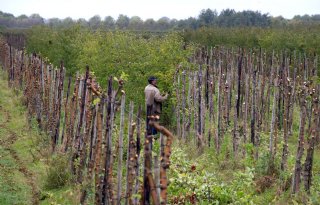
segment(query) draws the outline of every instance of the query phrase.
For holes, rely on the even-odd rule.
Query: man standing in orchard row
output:
[[[167,94],[163,96],[161,95],[159,90],[157,86],[157,78],[153,76],[152,76],[148,78],[148,83],[149,83],[145,88],[144,93],[145,91],[145,99],[147,111],[147,130],[150,130],[148,125],[149,123],[150,117],[151,117],[158,120],[161,118],[160,117],[162,106],[162,102],[163,102],[168,98],[168,94]],[[147,133],[150,134],[154,135],[157,133],[155,129],[154,128],[150,129],[152,130],[151,133]]]

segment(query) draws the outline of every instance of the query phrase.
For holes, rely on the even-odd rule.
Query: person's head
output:
[[[153,76],[150,76],[148,79],[149,84],[156,85],[157,81],[157,78]]]

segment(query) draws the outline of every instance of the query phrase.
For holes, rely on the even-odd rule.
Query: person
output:
[[[160,115],[162,110],[162,103],[168,98],[168,94],[166,94],[163,96],[161,95],[159,90],[157,86],[157,78],[153,76],[150,76],[148,79],[148,83],[149,83],[145,88],[144,93],[145,91],[145,99],[147,111],[147,127],[148,131],[149,125],[148,126],[149,120],[149,119],[152,115],[155,119],[160,119]],[[155,129],[153,128],[152,127],[151,132],[153,135],[157,133]]]

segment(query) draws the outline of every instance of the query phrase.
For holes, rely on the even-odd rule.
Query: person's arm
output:
[[[155,96],[154,97],[155,101],[160,102],[162,102],[166,100],[168,96],[168,94],[164,95],[166,96],[161,96],[160,92],[157,88],[155,91]]]

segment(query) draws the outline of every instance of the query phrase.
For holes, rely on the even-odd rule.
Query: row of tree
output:
[[[29,16],[25,15],[21,15],[17,17],[10,13],[7,13],[0,11],[0,28],[26,28],[37,25],[42,25],[45,23],[44,18],[43,18],[38,14],[33,14]]]
[[[82,18],[75,20],[69,17],[62,19],[56,18],[44,19],[38,14],[32,14],[31,16],[21,15],[17,17],[9,13],[1,12],[0,10],[0,27],[9,28],[27,28],[36,25],[48,25],[51,27],[69,27],[75,24],[79,24],[93,29],[97,29],[99,28],[111,30],[117,29],[134,30],[143,30],[162,31],[180,29],[197,29],[201,27],[210,27],[214,26],[223,27],[241,27],[243,26],[248,27],[252,26],[257,27],[284,27],[289,25],[304,24],[319,24],[320,20],[320,15],[306,15],[302,16],[298,15],[290,19],[286,19],[281,16],[275,17],[269,16],[269,14],[256,11],[246,10],[238,12],[233,9],[227,9],[223,10],[219,13],[215,10],[207,9],[203,9],[197,17],[190,17],[187,19],[176,20],[178,19],[171,19],[167,17],[163,17],[157,20],[151,18],[144,20],[137,16],[128,17],[127,15],[120,14],[117,19],[107,15],[103,20],[99,15],[92,16],[88,21],[86,19]]]

